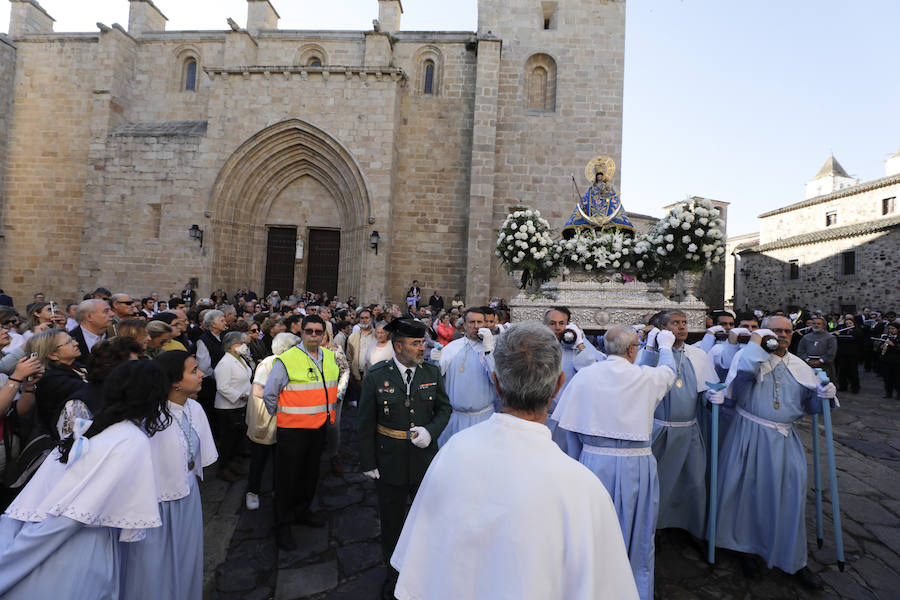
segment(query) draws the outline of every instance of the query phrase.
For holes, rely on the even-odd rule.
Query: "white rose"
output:
[[[681,239],[682,243],[683,243],[687,244],[691,242],[691,237],[688,235],[684,235]]]
[[[513,257],[512,260],[513,263],[517,263],[521,262],[521,259],[518,257]]]
[[[724,249],[724,248],[720,246],[715,249],[716,254],[723,254],[725,250]]]
[[[690,223],[686,222],[685,222],[680,226],[685,230],[689,230],[690,228]]]
[[[584,265],[585,270],[589,271],[592,269],[592,265],[589,263],[588,263]]]
[[[563,275],[567,275],[571,272],[570,271],[567,267],[563,267],[562,269],[562,273]]]
[[[540,217],[541,215],[540,211],[539,210],[535,210],[534,212],[534,216],[536,217]]]
[[[673,234],[669,234],[665,236],[665,240],[668,242],[672,242],[674,241],[674,237]]]
[[[706,217],[702,217],[698,220],[701,225],[705,225],[708,223],[708,219]]]
[[[657,251],[657,253],[663,256],[667,255],[666,254],[666,252],[664,248],[662,247],[658,247],[656,251]]]
[[[612,264],[614,268],[616,268],[620,267],[620,262],[616,260]]]
[[[503,256],[501,255],[503,254],[499,251],[501,250],[495,250],[495,254],[499,257]]]
[[[670,252],[674,250],[674,245],[670,243],[666,245],[666,250]]]
[[[528,228],[528,232],[532,234],[536,233],[536,229],[533,225],[529,225]]]
[[[644,264],[644,261],[640,260],[638,260],[637,263],[636,262],[638,268],[643,268]]]
[[[687,214],[684,218],[685,221],[691,223],[694,221],[695,217],[691,214]]]
[[[514,218],[521,218],[523,215],[522,211],[516,211],[513,215]]]
[[[699,228],[697,228],[694,232],[695,235],[699,237],[701,237],[705,234],[704,233],[703,229]]]
[[[571,260],[577,262],[578,260],[578,255],[574,254],[571,255]]]
[[[691,243],[688,247],[688,251],[692,253],[696,252],[697,248],[696,244]]]
[[[525,253],[521,251],[520,250],[517,254],[517,255],[519,258],[523,258],[525,257]]]
[[[534,212],[530,209],[525,211],[525,215],[526,217],[530,217],[534,216]]]
[[[510,223],[510,229],[514,231],[517,230],[518,226],[516,223],[512,223],[511,225]]]
[[[679,226],[679,220],[674,217],[673,217],[669,219],[669,225],[674,228]]]

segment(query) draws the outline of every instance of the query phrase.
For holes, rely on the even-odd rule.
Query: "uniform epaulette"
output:
[[[369,367],[369,371],[383,368],[393,363],[393,359],[389,359],[378,362]]]

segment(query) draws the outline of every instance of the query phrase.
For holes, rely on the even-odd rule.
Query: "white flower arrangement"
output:
[[[648,241],[655,246],[659,256],[666,257],[664,271],[671,274],[681,271],[700,271],[721,261],[724,254],[724,224],[715,208],[709,200],[700,198],[691,198],[681,203],[673,209],[667,217],[659,221],[647,237]]]
[[[517,210],[509,214],[499,230],[495,252],[508,271],[522,270],[522,284],[524,288],[530,280],[540,282],[548,280],[555,274],[557,258],[550,255],[555,251],[555,243],[551,236],[549,223],[541,216],[539,211],[529,209],[525,210]]]

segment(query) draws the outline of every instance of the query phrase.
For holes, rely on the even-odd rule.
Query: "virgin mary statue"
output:
[[[568,238],[583,230],[603,230],[616,229],[634,232],[634,226],[627,218],[618,194],[610,181],[615,172],[615,163],[610,156],[598,156],[589,162],[585,170],[585,176],[592,185],[578,203],[572,215],[563,228],[563,237]]]

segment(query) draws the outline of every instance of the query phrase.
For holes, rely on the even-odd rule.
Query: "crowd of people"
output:
[[[689,345],[686,315],[678,311],[646,315],[644,323],[612,327],[599,338],[584,334],[564,306],[547,311],[543,323],[510,324],[509,308],[501,297],[469,307],[459,296],[448,302],[435,290],[427,300],[414,280],[404,305],[367,304],[311,293],[259,296],[247,288],[200,297],[190,284],[177,294],[139,297],[98,288],[79,302],[59,304],[38,294],[20,311],[0,289],[0,396],[4,449],[0,453],[5,513],[0,522],[0,596],[40,597],[59,582],[45,573],[90,574],[83,597],[94,598],[116,589],[127,597],[199,598],[202,594],[202,520],[197,479],[214,462],[217,476],[230,483],[247,479],[245,509],[259,509],[263,474],[272,458],[276,542],[286,552],[297,548],[290,525],[325,526],[324,518],[313,511],[323,453],[333,473],[341,474],[341,415],[346,403],[358,410],[360,471],[376,482],[384,559],[391,567],[383,588],[384,598],[462,598],[517,581],[516,598],[652,598],[656,547],[671,529],[682,529],[700,544],[708,543],[710,406],[720,406],[716,546],[739,553],[747,577],[761,577],[759,557],[814,589],[822,584],[806,566],[806,460],[793,422],[837,403],[836,392],[859,393],[861,375],[881,377],[886,398],[900,394],[900,326],[893,312],[864,311],[849,315],[711,312],[703,339]],[[453,559],[431,562],[434,552]]]

